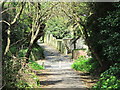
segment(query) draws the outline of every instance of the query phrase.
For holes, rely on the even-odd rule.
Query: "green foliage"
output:
[[[69,30],[68,29],[67,24],[68,20],[64,17],[58,16],[59,17],[54,17],[47,21],[46,26],[47,24],[46,31],[52,33],[53,35],[54,36],[59,39],[67,37],[71,37],[71,34]]]
[[[16,54],[17,50],[17,48],[15,47],[11,47],[10,49],[11,53]]]
[[[120,36],[120,31],[119,33],[120,26],[119,28],[120,24],[120,10],[119,3],[91,3],[90,7],[92,10],[93,14],[89,17],[88,17],[87,21],[87,25],[86,25],[88,30],[86,31],[89,33],[88,42],[89,40],[89,45],[95,53],[92,53],[93,57],[100,61],[101,62],[103,67],[109,68],[109,66],[115,64],[113,63],[119,62],[120,58],[120,38],[119,40]],[[97,55],[97,59],[96,57],[95,55]]]
[[[21,57],[25,57],[25,53],[26,54],[28,49],[23,49],[19,51],[18,56]]]
[[[75,60],[75,61],[72,66],[73,69],[80,71],[90,72],[95,70],[99,65],[97,61],[96,63],[92,58],[88,58],[88,59],[84,57],[80,57],[79,59]]]
[[[30,76],[34,79],[37,86],[40,86],[40,81],[38,77],[35,73],[31,73],[32,76]],[[33,85],[33,87],[34,87],[34,86]]]
[[[10,52],[6,54],[8,55],[2,59],[4,59],[4,66],[3,70],[6,71],[2,74],[4,75],[4,79],[7,83],[8,84],[4,87],[7,88],[11,88],[9,87],[14,88],[14,87],[17,88],[33,88],[34,86],[33,84],[31,87],[31,84],[23,80],[20,80],[21,76],[20,77],[19,71],[21,68],[21,61],[23,64],[23,61],[21,57],[25,57],[25,55],[27,51],[27,49],[22,49],[18,51],[17,47],[11,47],[10,50]],[[32,51],[34,56],[35,55],[37,60],[37,58],[41,59],[40,58],[44,56],[42,56],[43,54],[43,50],[38,45],[34,45],[34,47]],[[38,70],[43,69],[45,68],[39,65],[34,61],[31,61],[31,64],[28,65],[33,69]],[[18,57],[14,59],[10,58],[11,56],[11,54],[19,54],[17,55]],[[40,85],[39,82],[38,78],[37,80],[36,78],[34,82],[38,83],[38,85]],[[33,76],[32,74],[31,76]]]
[[[37,63],[37,62],[30,60],[30,62],[29,66],[33,69],[36,70],[40,70],[45,68]]]
[[[114,64],[116,65],[112,66],[107,70],[101,74],[101,78],[100,79],[97,83],[93,88],[98,90],[99,89],[104,88],[102,89],[111,90],[115,89],[119,90],[120,88],[120,65],[118,64]]]
[[[44,52],[43,48],[36,44],[34,44],[32,49],[30,58],[33,60],[39,60],[44,58],[44,53],[42,52]]]
[[[18,80],[20,78],[20,74],[19,76],[18,72],[21,68],[21,59],[15,58],[17,59],[12,59],[9,57],[4,57],[3,60],[4,58],[3,68],[2,68],[4,72],[3,73],[3,77],[4,83],[6,83],[8,84],[4,87],[7,88],[11,88],[9,87],[14,88],[16,87],[15,83],[17,83],[17,78]]]
[[[59,13],[62,15],[55,17],[54,14],[58,14],[54,12],[50,13],[50,12],[56,10],[48,9],[48,8],[53,6],[53,3],[46,3],[46,1],[43,5],[37,5],[42,7],[37,7],[36,4],[38,3],[26,3],[26,4],[21,15],[19,19],[18,18],[13,26],[11,26],[10,35],[7,35],[6,30],[7,32],[8,26],[4,23],[2,23],[2,29],[3,27],[2,33],[3,33],[2,37],[3,45],[2,44],[3,49],[3,53],[8,42],[7,41],[8,36],[10,36],[10,44],[10,49],[6,56],[3,57],[3,80],[7,83],[6,87],[8,88],[21,87],[19,88],[29,87],[33,87],[34,85],[29,84],[24,81],[19,80],[20,77],[18,73],[21,68],[22,60],[21,58],[24,57],[28,49],[27,49],[31,40],[31,36],[32,34],[31,32],[38,29],[37,27],[39,22],[46,22],[44,18],[47,18],[47,16],[52,16],[54,17],[49,17],[51,19],[47,21],[47,26],[46,31],[48,31],[52,33],[55,37],[59,38],[72,37],[71,34],[70,29],[69,31],[68,27],[70,23],[72,27],[73,26],[77,24],[79,20],[77,22],[76,17],[76,15],[78,19],[81,18],[80,22],[83,24],[87,23],[86,28],[88,36],[86,42],[89,41],[89,45],[97,55],[97,56],[102,63],[104,68],[105,66],[109,67],[110,65],[120,61],[120,31],[119,33],[120,27],[120,3],[89,3],[92,4],[88,7],[86,3],[73,3],[67,6],[71,6],[71,10],[68,10],[68,12],[71,11],[69,17],[70,15],[71,19],[66,18],[65,14]],[[108,88],[112,89],[116,88],[119,89],[120,85],[119,74],[120,68],[118,64],[105,71],[102,75],[101,73],[101,78],[100,80],[94,88],[98,88],[96,89],[103,88],[108,89]],[[15,17],[20,10],[22,3],[12,2],[8,2],[10,3],[4,3],[4,8],[3,6],[2,10],[6,10],[3,14],[3,20],[4,20],[8,22],[12,22]],[[92,59],[87,59],[83,57],[81,57],[77,60],[76,60],[72,66],[74,69],[84,71],[89,71],[89,72],[93,71],[99,66],[98,62]],[[33,46],[32,52],[30,58],[32,61],[34,57],[35,59],[36,60],[42,58],[43,52],[43,50],[39,47],[35,45],[36,46]],[[44,68],[33,61],[28,65],[32,68],[36,70],[43,69],[45,69]],[[39,14],[41,18],[37,20],[36,17],[37,8],[40,8]],[[75,34],[76,32],[79,37],[80,34],[78,26],[76,29]],[[39,80],[35,78],[37,77],[34,74],[33,77],[39,84]],[[63,7],[64,11],[67,8]],[[39,21],[37,24],[36,20]],[[92,56],[97,59],[94,55]],[[13,43],[15,45],[11,46]],[[8,10],[7,9],[9,8],[12,8]],[[36,26],[34,23],[36,22]],[[32,30],[32,26],[34,27]]]
[[[38,76],[34,73],[29,71],[25,71],[25,72],[22,77],[24,79],[18,80],[17,81],[15,84],[17,87],[18,88],[39,88],[40,86],[40,82]],[[25,76],[24,77],[24,75],[25,75]]]
[[[22,81],[18,81],[16,84],[17,87],[20,88],[33,88],[29,86],[26,82],[21,80]]]
[[[101,28],[100,34],[103,38],[99,41],[99,45],[100,43],[103,47],[103,54],[107,59],[108,60],[114,61],[112,62],[119,61],[120,59],[120,44],[119,46],[120,42],[120,35],[119,31],[120,27],[119,28],[120,24],[120,10],[119,10],[120,8],[118,8],[114,11],[110,12],[108,12],[108,16],[107,16],[104,18],[99,18],[100,26],[99,24],[100,30]]]
[[[35,44],[34,45],[32,49],[32,51],[30,57],[32,60],[37,60],[45,58],[44,57],[43,51],[44,51],[39,45]],[[26,54],[28,49],[22,49],[18,52],[18,56],[21,57],[25,57],[25,53]],[[14,49],[15,48],[11,49],[14,50]]]

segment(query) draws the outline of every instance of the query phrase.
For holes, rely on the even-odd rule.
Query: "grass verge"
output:
[[[110,67],[109,69],[102,73],[100,75],[99,81],[91,88],[94,90],[103,90],[101,89],[106,90],[120,90],[120,64],[118,63],[116,63],[116,64]],[[80,71],[86,72],[90,72],[90,74],[93,74],[93,72],[96,71],[99,66],[98,62],[92,59],[93,58],[88,58],[88,59],[84,57],[80,57],[79,59],[75,60],[75,61],[72,66],[73,69]],[[95,74],[97,73],[94,73],[94,75]]]
[[[40,65],[36,62],[32,60],[28,61],[30,62],[29,65],[29,67],[35,70],[39,70],[44,69],[44,67]]]
[[[77,60],[76,59],[72,65],[72,68],[78,71],[88,72],[92,72],[99,66],[98,61],[97,63],[94,59],[90,58],[86,58],[82,56],[78,59]]]

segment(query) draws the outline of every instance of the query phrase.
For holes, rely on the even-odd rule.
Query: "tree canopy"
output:
[[[0,21],[2,24],[2,43],[3,43],[2,47],[3,63],[4,77],[3,77],[6,82],[14,82],[16,79],[17,74],[21,67],[20,63],[24,62],[24,66],[29,63],[32,58],[33,58],[33,54],[38,47],[36,44],[39,39],[47,33],[52,33],[54,37],[59,38],[57,39],[70,38],[74,38],[75,40],[79,38],[79,37],[83,37],[87,46],[88,46],[91,53],[91,56],[94,58],[95,62],[98,62],[99,66],[101,72],[103,72],[112,66],[117,67],[113,65],[115,65],[120,63],[120,30],[119,32],[120,26],[120,4],[118,3],[99,3],[93,2],[90,3],[76,2],[26,2],[3,2],[2,5],[2,12],[0,12],[2,15],[2,21]],[[6,87],[16,87],[15,84],[11,83]],[[9,76],[7,73],[10,71]]]

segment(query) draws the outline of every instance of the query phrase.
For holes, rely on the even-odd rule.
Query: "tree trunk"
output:
[[[28,46],[28,50],[25,56],[27,59],[26,58],[26,63],[30,62],[29,61],[29,58],[34,44],[36,43],[39,38],[40,40],[40,36],[41,37],[43,33],[39,34],[33,41],[33,43],[30,43],[29,48]]]
[[[44,31],[43,31],[45,27],[45,24],[44,26],[40,26],[40,29],[38,26],[38,30],[40,31],[36,31],[35,35],[32,37],[29,45],[28,50],[25,56],[27,59],[26,58],[26,63],[30,62],[29,61],[29,57],[32,50],[33,46],[37,41],[39,38],[40,40],[40,37],[44,35]]]
[[[87,31],[85,25],[84,26],[80,21],[79,23],[82,27],[83,25],[84,30],[83,29],[83,33],[85,37],[85,41],[87,44],[89,49],[93,54],[98,61],[101,67],[103,66],[102,60],[101,60],[99,56],[96,52],[94,48],[94,46],[93,48],[89,39],[89,37],[87,33]]]
[[[9,47],[10,47],[10,43],[12,43],[10,42],[10,32],[11,32],[11,28],[17,22],[17,19],[19,19],[21,14],[22,14],[22,12],[25,5],[25,3],[22,3],[22,5],[20,11],[16,15],[11,23],[6,22],[5,20],[4,22],[6,22],[8,25],[7,35],[9,36],[7,37],[7,44],[5,49],[4,55],[6,55],[9,50]],[[5,6],[3,5],[3,6]],[[3,8],[4,8],[4,7]]]

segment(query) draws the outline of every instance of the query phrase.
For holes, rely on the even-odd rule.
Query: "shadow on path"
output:
[[[71,66],[73,63],[73,61],[71,59],[71,55],[64,55],[60,53],[58,52],[60,51],[58,51],[52,47],[45,44],[39,44],[43,49],[44,47],[45,52],[44,50],[45,59],[44,62],[45,70],[41,72],[43,73],[38,74],[40,73],[36,74],[41,77],[38,78],[40,78],[40,82],[41,88],[79,88],[86,89],[86,85],[85,87],[83,80],[82,82],[80,75],[77,74],[71,67]],[[36,62],[38,62],[38,64],[42,65],[42,62],[44,61],[41,60]]]
[[[40,85],[55,85],[57,83],[62,82],[62,80],[57,80],[55,81],[40,81]]]

